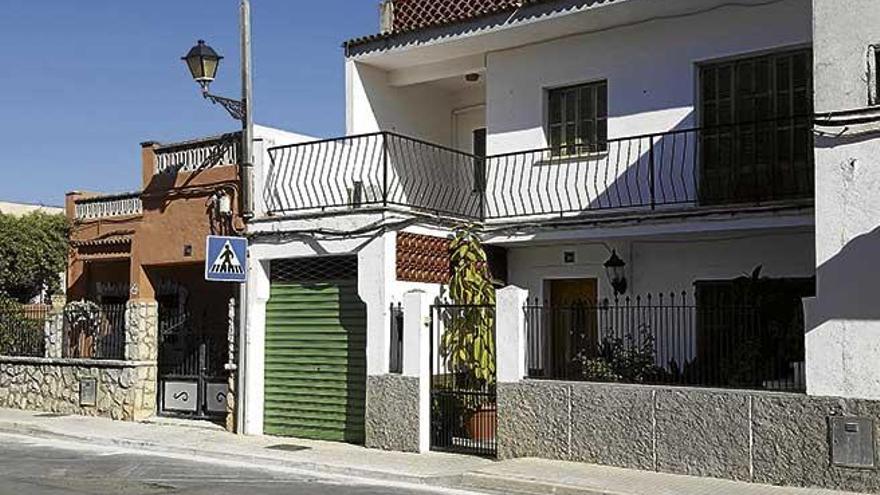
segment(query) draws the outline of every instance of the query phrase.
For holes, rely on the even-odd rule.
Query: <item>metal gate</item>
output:
[[[225,369],[228,351],[225,335],[218,331],[206,332],[204,318],[197,323],[189,312],[174,312],[162,311],[159,320],[158,404],[160,415],[205,419],[217,419],[225,417],[227,413],[228,375]]]
[[[431,359],[431,450],[487,456],[496,456],[497,399],[495,373],[495,308],[491,306],[459,305],[444,304],[431,306],[431,340],[430,345]]]
[[[264,430],[266,434],[362,444],[365,438],[366,366],[366,306],[358,295],[357,256],[327,256],[327,257],[275,260],[271,261],[271,289],[266,308]]]

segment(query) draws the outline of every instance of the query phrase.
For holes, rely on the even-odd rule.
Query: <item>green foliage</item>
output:
[[[60,285],[59,274],[65,270],[69,229],[67,219],[62,215],[53,215],[37,212],[20,217],[0,214],[0,292],[22,303],[28,302],[46,289],[50,294],[56,292]]]
[[[645,383],[654,380],[661,373],[661,369],[655,365],[655,354],[654,337],[647,329],[643,329],[637,343],[631,334],[627,335],[626,339],[618,338],[607,338],[603,340],[597,356],[591,356],[585,352],[578,354],[573,363],[584,379],[590,381],[640,383]]]
[[[452,271],[449,287],[449,295],[453,304],[461,307],[448,310],[444,316],[446,330],[440,342],[440,352],[450,372],[463,377],[472,385],[493,384],[495,380],[495,340],[494,317],[495,293],[488,267],[488,260],[479,238],[472,227],[463,227],[456,230],[455,235],[450,247]]]

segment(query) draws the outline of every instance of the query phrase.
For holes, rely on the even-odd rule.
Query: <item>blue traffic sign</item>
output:
[[[206,248],[205,277],[207,281],[244,283],[247,279],[247,239],[242,237],[207,236]]]

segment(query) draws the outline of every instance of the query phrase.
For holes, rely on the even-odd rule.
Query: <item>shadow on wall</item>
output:
[[[833,320],[857,320],[880,321],[880,264],[874,262],[880,255],[880,226],[869,233],[858,236],[845,245],[839,253],[821,265],[817,271],[817,290],[818,298],[811,306],[808,333]]]

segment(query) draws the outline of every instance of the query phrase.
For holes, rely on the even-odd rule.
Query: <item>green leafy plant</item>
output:
[[[575,356],[573,364],[584,379],[590,381],[644,383],[649,382],[656,378],[662,370],[655,365],[655,352],[654,337],[646,327],[640,331],[638,343],[632,334],[628,334],[625,338],[604,338],[597,356],[592,356],[586,352],[582,352]]]
[[[452,273],[449,284],[449,296],[454,306],[444,312],[445,331],[440,341],[439,350],[449,372],[463,379],[466,384],[477,387],[495,382],[495,340],[494,317],[495,291],[489,271],[487,256],[473,227],[467,226],[458,228],[450,245]]]
[[[66,267],[68,239],[68,220],[62,215],[53,215],[38,212],[19,217],[0,213],[0,292],[4,292],[11,298],[22,303],[27,303],[45,291],[49,294],[56,292],[60,285],[59,273],[63,272]]]

